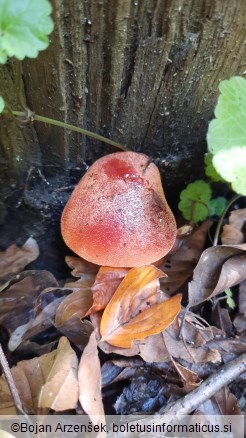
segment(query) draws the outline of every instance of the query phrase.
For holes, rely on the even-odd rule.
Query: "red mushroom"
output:
[[[75,188],[64,209],[61,220],[61,229],[63,238],[69,248],[81,257],[98,265],[118,267],[136,267],[153,263],[161,258],[169,252],[173,245],[176,237],[176,225],[174,217],[165,198],[158,169],[145,154],[132,152],[119,152],[108,155],[97,160],[82,178]]]

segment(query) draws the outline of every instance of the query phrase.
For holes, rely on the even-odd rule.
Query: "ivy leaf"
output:
[[[214,155],[213,159],[213,163],[215,167],[218,172],[226,181],[231,183],[233,190],[237,193],[241,195],[246,196],[246,146],[242,147],[237,146],[227,150],[218,153]]]
[[[37,57],[39,51],[47,48],[49,44],[48,35],[52,32],[54,25],[50,16],[52,9],[51,5],[48,0],[40,0],[36,1],[30,0],[0,0],[0,63],[5,63],[8,57],[15,56],[18,60],[23,60],[26,56],[32,58]]]
[[[220,151],[229,149],[235,146],[243,147],[246,143],[246,79],[238,76],[234,76],[229,80],[222,81],[220,84],[219,89],[221,93],[219,97],[217,105],[215,109],[215,114],[216,118],[210,122],[207,135],[208,150],[214,154],[220,152]]]
[[[218,197],[213,199],[209,202],[209,207],[211,217],[212,216],[221,216],[226,206],[227,202],[226,198],[222,197]]]
[[[0,96],[0,113],[2,113],[4,109],[5,105],[4,98],[3,100],[2,96]]]
[[[216,170],[213,164],[213,155],[210,153],[206,153],[205,156],[205,173],[212,181],[217,182],[224,182],[224,179],[219,174]]]
[[[186,189],[183,190],[180,195],[180,201],[178,205],[179,210],[182,212],[184,218],[188,220],[192,220],[196,223],[204,220],[208,217],[209,213],[209,204],[211,197],[211,189],[208,183],[202,180],[198,180],[194,182],[187,185]]]

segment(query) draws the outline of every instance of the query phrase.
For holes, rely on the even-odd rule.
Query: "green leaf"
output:
[[[0,96],[0,113],[2,113],[4,109],[5,105],[4,98],[3,100],[2,96]]]
[[[26,56],[32,58],[37,57],[39,51],[47,48],[49,44],[48,35],[52,32],[54,25],[50,16],[52,9],[51,4],[46,0],[0,0],[0,63],[5,63],[8,57],[15,56],[18,60],[23,60]]]
[[[213,159],[213,155],[210,153],[206,153],[205,156],[205,173],[212,181],[217,182],[224,182],[224,180],[219,174],[216,170],[214,166],[212,161]]]
[[[215,109],[215,114],[216,118],[210,122],[207,135],[208,150],[214,154],[235,146],[244,146],[246,143],[246,79],[238,76],[234,76],[229,80],[222,81],[220,84],[219,89],[221,93],[219,97],[217,105]]]
[[[180,201],[178,205],[179,210],[182,212],[184,218],[188,220],[192,220],[195,222],[204,221],[209,215],[209,204],[211,197],[211,189],[208,183],[202,180],[198,180],[193,183],[188,184],[186,188],[181,192],[180,197]]]
[[[236,306],[235,302],[232,297],[233,297],[233,296],[232,292],[230,288],[226,288],[225,291],[226,296],[226,300],[227,304],[230,309],[234,309]]]
[[[237,193],[241,195],[246,196],[246,146],[242,147],[235,147],[215,154],[213,158],[213,163],[217,171],[226,181],[231,183],[232,189]]]
[[[222,197],[218,197],[211,200],[210,199],[209,205],[210,215],[213,216],[221,216],[227,204],[227,202],[226,198]]]

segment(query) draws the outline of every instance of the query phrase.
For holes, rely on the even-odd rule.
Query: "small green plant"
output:
[[[233,77],[229,80],[222,81],[219,86],[220,94],[215,110],[215,118],[210,122],[207,135],[208,152],[205,156],[205,173],[211,182],[223,182],[228,185],[237,194],[226,206],[226,199],[222,197],[212,199],[212,194],[211,183],[200,180],[194,182],[190,184],[181,192],[180,197],[179,208],[185,219],[190,220],[196,223],[214,215],[224,217],[225,213],[234,200],[241,196],[246,196],[246,79],[239,77]]]
[[[219,88],[220,96],[215,111],[216,118],[210,122],[207,135],[208,150],[213,154],[213,164],[216,170],[222,177],[226,181],[231,184],[232,189],[237,193],[246,197],[246,79],[239,77],[233,77],[229,80],[221,81]]]
[[[6,64],[8,57],[14,57],[22,61],[25,57],[36,58],[38,55],[39,51],[46,49],[49,44],[48,36],[52,31],[54,27],[54,24],[50,16],[52,8],[48,0],[31,1],[7,0],[0,0],[0,64]],[[0,112],[2,112],[5,105],[2,96],[0,99]]]
[[[194,182],[187,185],[186,189],[183,190],[180,195],[180,201],[178,206],[183,215],[186,220],[192,221],[196,223],[205,220],[209,216],[215,215],[220,216],[224,209],[226,205],[226,200],[224,197],[220,197],[212,199],[212,191],[209,183],[202,180],[198,180]]]
[[[0,30],[1,34],[0,55],[0,63],[5,63],[8,57],[14,57],[22,61],[25,57],[36,58],[39,51],[47,48],[49,44],[48,36],[52,31],[54,27],[54,24],[50,16],[52,9],[48,0],[31,1],[9,0],[1,0],[0,5]]]
[[[10,56],[22,61],[25,57],[34,58],[38,56],[39,51],[46,49],[49,44],[49,35],[54,28],[54,24],[50,16],[52,11],[52,6],[48,0],[0,0],[0,64],[5,64]],[[0,95],[0,113],[8,114],[18,122],[18,117],[22,117],[21,122],[30,123],[37,121],[54,125],[67,129],[78,132],[114,146],[122,150],[126,150],[125,147],[115,142],[100,135],[76,126],[68,124],[36,114],[26,107],[22,97],[21,63],[17,63],[17,95],[19,104],[23,111],[17,111],[12,109],[9,103]]]
[[[226,288],[224,292],[225,292],[226,300],[228,307],[233,310],[234,308],[235,310],[236,304],[233,298],[233,294],[230,288]]]

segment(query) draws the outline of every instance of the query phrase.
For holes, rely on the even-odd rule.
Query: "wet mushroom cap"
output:
[[[165,198],[158,169],[145,154],[133,152],[117,152],[98,159],[89,169],[79,182],[72,193],[64,209],[61,220],[61,229],[63,238],[68,247],[81,257],[98,265],[120,267],[135,267],[153,263],[161,258],[169,252],[173,245],[176,237],[176,222]]]

